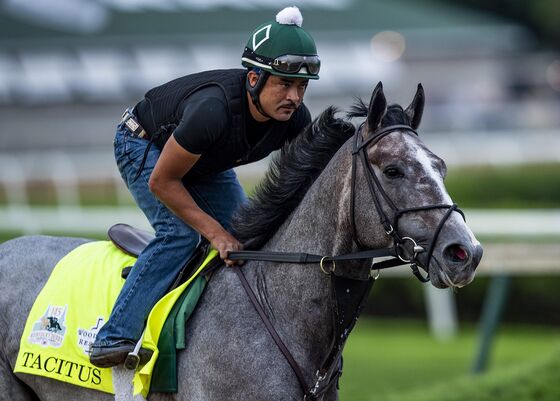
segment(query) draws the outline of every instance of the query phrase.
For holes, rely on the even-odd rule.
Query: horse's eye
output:
[[[393,166],[388,166],[390,167],[385,168],[383,172],[385,176],[391,179],[400,178],[404,176],[403,172],[397,167]]]

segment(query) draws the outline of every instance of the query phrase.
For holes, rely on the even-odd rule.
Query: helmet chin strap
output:
[[[262,107],[260,103],[259,97],[260,93],[266,82],[270,74],[266,71],[261,71],[258,75],[258,79],[255,85],[251,87],[249,80],[248,75],[245,83],[246,89],[249,93],[251,97],[252,102],[255,106],[260,114],[267,118],[273,118],[265,112]]]

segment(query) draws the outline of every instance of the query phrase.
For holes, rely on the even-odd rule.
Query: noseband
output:
[[[429,266],[436,243],[445,223],[453,211],[457,211],[465,220],[464,213],[454,204],[450,205],[442,204],[428,205],[399,209],[385,191],[367,158],[367,150],[369,146],[373,146],[386,136],[397,131],[409,132],[417,136],[419,135],[413,128],[407,125],[395,125],[379,128],[375,131],[364,141],[362,134],[365,123],[362,123],[354,136],[354,144],[352,155],[350,218],[353,232],[353,239],[359,249],[367,249],[358,238],[355,220],[355,203],[356,181],[358,158],[361,162],[366,180],[376,209],[386,234],[392,237],[394,245],[394,253],[403,263],[409,263],[413,273],[421,282],[429,282]],[[408,213],[424,211],[434,209],[447,209],[435,231],[429,246],[425,265],[418,260],[418,255],[426,250],[414,239],[400,234],[398,224],[401,217]],[[413,245],[413,255],[409,260],[402,255],[407,241]],[[379,193],[392,211],[392,219],[390,219],[382,206]],[[423,277],[419,271],[418,265],[426,271],[427,275]]]

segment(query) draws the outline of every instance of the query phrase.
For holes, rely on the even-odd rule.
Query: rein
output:
[[[342,362],[341,357],[345,343],[359,316],[367,300],[370,291],[377,277],[373,277],[365,279],[352,279],[330,274],[331,280],[332,297],[335,301],[332,314],[335,331],[334,340],[329,353],[315,374],[315,382],[312,387],[307,384],[303,371],[277,332],[257,298],[241,269],[237,266],[232,266],[251,302],[272,338],[292,369],[304,393],[303,401],[317,400],[335,384],[342,373]]]
[[[367,159],[367,147],[393,132],[403,130],[419,135],[409,125],[394,125],[376,130],[365,141],[361,134],[364,124],[355,133],[352,155],[350,217],[352,226],[353,238],[360,251],[352,253],[333,256],[324,256],[306,253],[255,251],[243,251],[229,252],[227,258],[233,260],[252,260],[302,264],[319,263],[321,271],[331,278],[331,297],[333,301],[333,326],[335,330],[334,340],[329,353],[315,375],[315,382],[312,387],[307,384],[301,368],[280,337],[263,309],[241,269],[237,266],[233,267],[241,282],[243,287],[269,333],[293,370],[304,393],[303,401],[318,400],[335,383],[342,373],[341,356],[347,338],[356,323],[380,270],[409,263],[413,273],[421,282],[429,282],[429,273],[424,278],[417,267],[420,266],[427,272],[436,243],[445,223],[453,211],[460,213],[464,220],[464,213],[454,204],[450,205],[440,204],[399,209],[385,191]],[[355,221],[355,191],[358,160],[360,160],[375,207],[387,235],[392,237],[394,244],[393,248],[367,249],[359,242]],[[398,221],[404,214],[434,209],[448,209],[436,228],[428,249],[427,263],[423,265],[418,259],[418,255],[426,250],[412,238],[399,235]],[[372,260],[366,277],[345,277],[344,272],[336,269],[336,261]],[[380,198],[379,193],[393,212],[393,220],[389,219],[382,207]],[[413,255],[409,260],[402,253],[407,241],[412,243]],[[330,267],[325,265],[330,262]]]
[[[381,249],[374,249],[345,254],[334,256],[325,256],[314,254],[265,251],[233,251],[228,253],[228,258],[234,260],[242,260],[265,261],[284,263],[289,263],[306,264],[319,263],[322,271],[326,274],[333,274],[339,276],[343,276],[340,272],[336,270],[336,261],[364,260],[371,260],[372,262],[367,277],[361,279],[367,279],[373,276],[375,271],[384,269],[404,264],[402,260],[397,257],[394,248],[383,248]],[[330,269],[325,269],[326,262],[331,262]],[[374,261],[380,258],[384,258],[384,260],[377,262]]]

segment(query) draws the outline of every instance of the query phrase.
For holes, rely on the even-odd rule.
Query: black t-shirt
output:
[[[247,112],[245,120],[246,134],[246,138],[248,143],[250,147],[254,147],[265,135],[269,129],[272,124],[272,120],[261,122],[256,121],[252,116],[250,112]]]
[[[174,138],[186,150],[194,154],[203,154],[211,148],[225,132],[228,122],[228,115],[227,102],[223,92],[218,86],[208,86],[197,91],[183,101],[179,108],[183,110],[180,122],[173,133]],[[258,122],[252,117],[250,113],[246,113],[245,125],[246,129],[246,138],[250,147],[254,147],[267,132],[271,125],[272,121]]]
[[[294,113],[290,120],[283,122],[272,120],[262,123],[254,120],[247,108],[243,120],[244,129],[238,138],[231,133],[231,124],[228,113],[217,115],[205,112],[199,108],[199,114],[184,117],[177,128],[183,125],[179,130],[175,130],[174,135],[184,148],[192,153],[202,155],[183,179],[185,183],[194,182],[221,171],[260,160],[281,147],[284,143],[292,141],[312,120],[309,111],[303,103]],[[212,107],[220,105],[214,98],[210,103]],[[194,111],[198,107],[189,108]],[[199,119],[198,123],[191,121]],[[201,100],[201,105],[206,101]]]
[[[171,134],[185,150],[201,156],[183,178],[184,183],[193,183],[234,167],[254,162],[263,158],[297,136],[312,121],[308,108],[303,104],[294,112],[288,121],[270,120],[264,123],[258,122],[253,119],[248,109],[249,100],[246,95],[245,82],[247,71],[240,69],[207,71],[184,76],[154,88],[147,92],[144,99],[137,104],[134,111],[144,129],[151,135],[156,146],[162,148]]]

